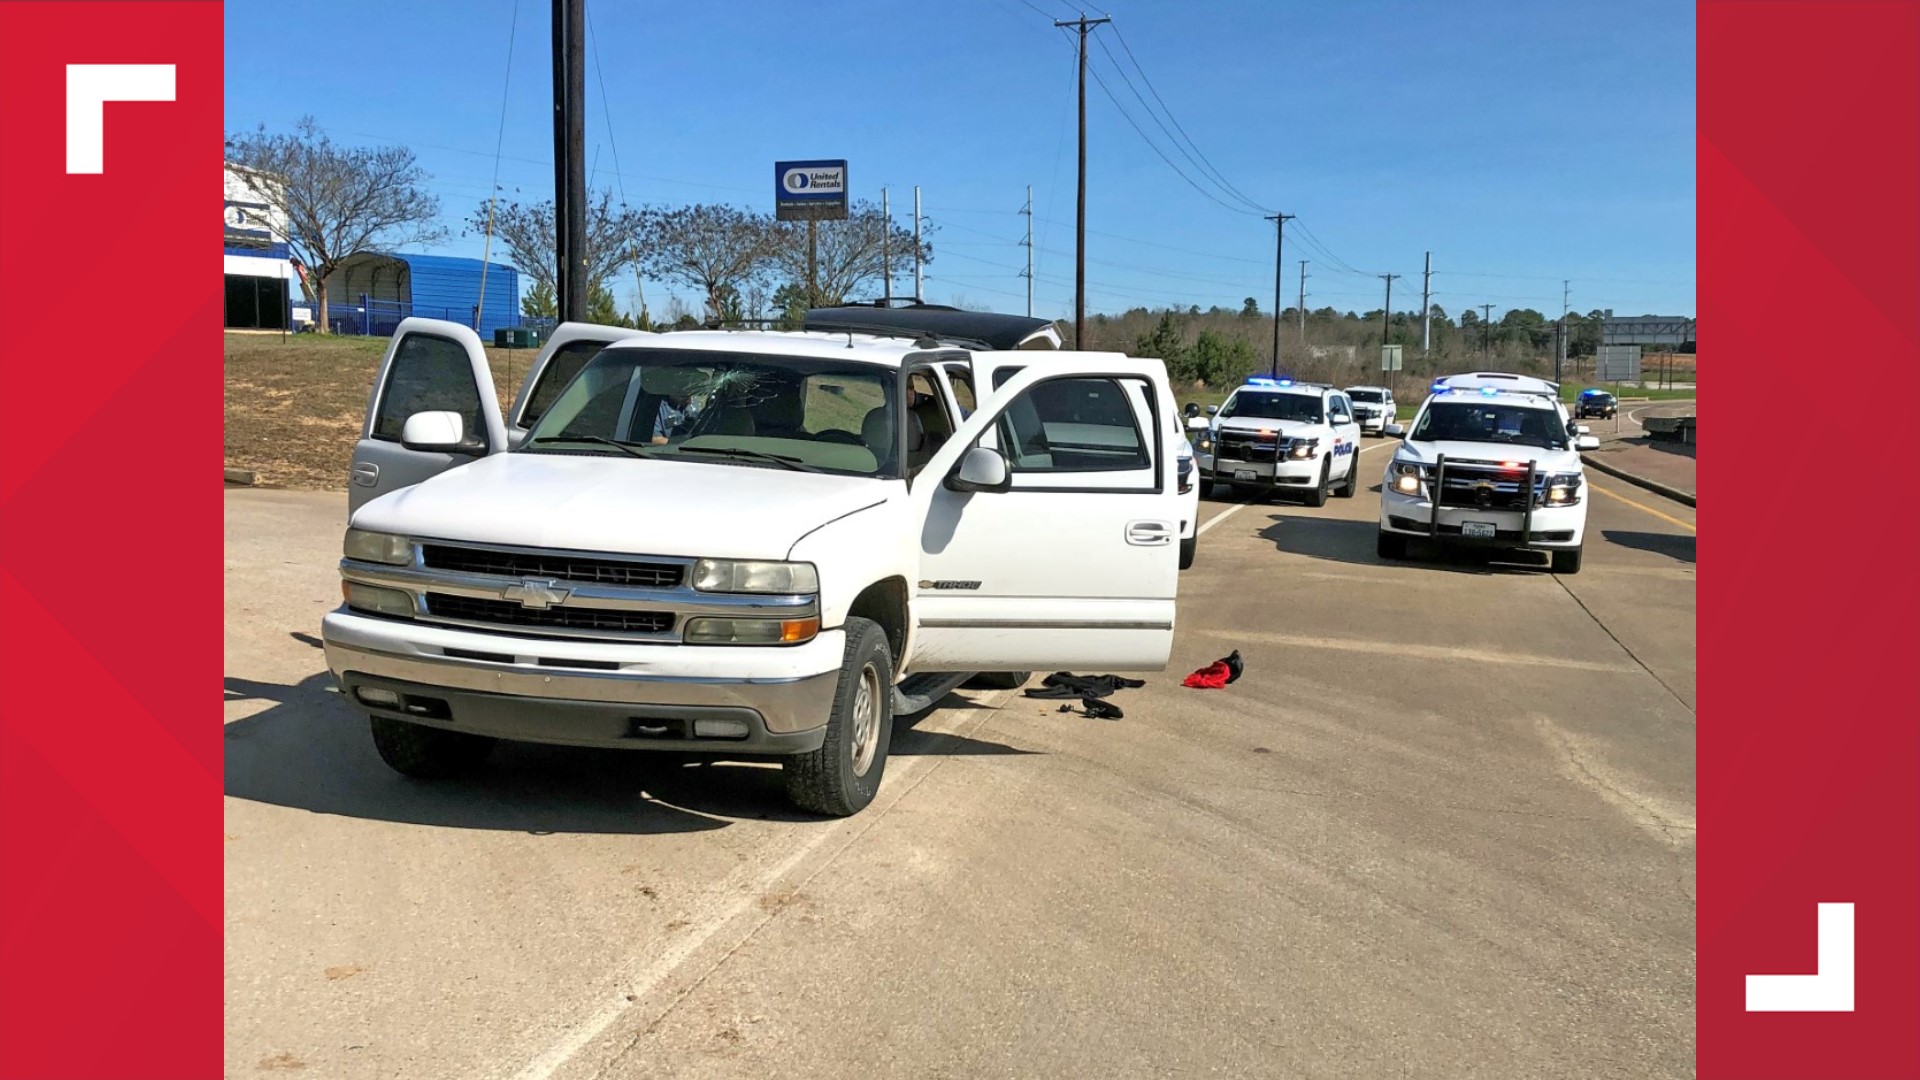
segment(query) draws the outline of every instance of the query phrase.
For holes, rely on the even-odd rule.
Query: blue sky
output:
[[[1378,309],[1385,273],[1395,273],[1394,308],[1416,309],[1423,252],[1433,251],[1433,300],[1453,314],[1484,303],[1558,313],[1565,278],[1576,310],[1611,307],[1619,314],[1694,314],[1694,5],[1684,0],[1619,0],[1611,5],[1357,0],[1317,4],[1230,0],[1134,0],[1094,33],[1089,63],[1139,126],[1214,202],[1168,166],[1089,77],[1089,310],[1180,304],[1236,306],[1248,294],[1272,305],[1274,229],[1175,148],[1182,131],[1213,171],[1259,207],[1299,215],[1286,229],[1284,304],[1294,304],[1305,258],[1309,308]],[[1078,13],[1063,0],[895,0],[830,4],[635,4],[590,0],[587,141],[592,184],[636,204],[723,201],[770,210],[774,160],[846,157],[855,196],[877,199],[887,185],[897,219],[910,225],[912,186],[919,185],[936,252],[927,270],[927,299],[1025,310],[1024,188],[1034,186],[1037,315],[1071,314],[1075,177],[1073,47],[1049,20]],[[438,252],[479,256],[481,237],[460,235],[460,221],[488,195],[505,115],[498,181],[508,196],[536,200],[552,193],[548,0],[421,0],[377,4],[340,0],[314,19],[277,4],[227,4],[227,127],[285,129],[308,114],[342,143],[403,142],[417,150],[452,234]],[[648,306],[662,311],[670,289],[648,282]],[[615,292],[631,308],[636,287],[629,277]]]

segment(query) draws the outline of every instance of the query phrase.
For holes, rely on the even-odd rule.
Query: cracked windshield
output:
[[[622,454],[644,457],[674,457],[747,466],[869,476],[899,476],[894,397],[895,371],[880,365],[693,350],[609,349],[587,363],[534,428],[522,452]]]

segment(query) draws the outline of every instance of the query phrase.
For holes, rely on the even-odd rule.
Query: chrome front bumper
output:
[[[778,647],[598,645],[480,633],[373,618],[338,609],[324,618],[322,635],[329,668],[355,708],[398,719],[515,740],[629,748],[733,750],[760,753],[802,752],[819,746],[837,687],[844,635],[830,630],[806,645]],[[379,687],[442,703],[420,709],[372,707],[356,695],[361,686]],[[747,738],[696,738],[695,723],[700,720],[745,722]]]

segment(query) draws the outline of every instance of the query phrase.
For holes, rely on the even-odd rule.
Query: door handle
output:
[[[378,463],[365,462],[354,464],[352,470],[352,483],[361,486],[374,486],[377,482],[380,469]]]
[[[1128,524],[1126,528],[1126,539],[1129,544],[1139,546],[1158,546],[1170,543],[1172,536],[1172,528],[1168,523],[1160,521],[1136,521]]]

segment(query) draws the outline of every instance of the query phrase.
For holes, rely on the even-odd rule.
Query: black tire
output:
[[[1556,574],[1571,575],[1579,573],[1583,559],[1583,547],[1563,550],[1555,550],[1550,553],[1551,571]]]
[[[1197,533],[1195,537],[1181,539],[1179,547],[1179,570],[1190,569],[1194,564],[1197,552]]]
[[[1334,493],[1341,498],[1351,498],[1355,496],[1358,490],[1358,469],[1359,461],[1356,448],[1356,452],[1350,464],[1348,473],[1342,485]]]
[[[1381,529],[1377,535],[1377,555],[1384,560],[1405,560],[1408,555],[1408,546],[1407,537]]]
[[[1021,688],[1031,679],[1032,671],[1020,671],[1018,672],[986,672],[978,674],[963,684],[963,688],[990,690],[1012,690]]]
[[[1323,466],[1320,480],[1307,494],[1305,504],[1310,507],[1324,507],[1329,497],[1331,488],[1331,456],[1323,460]]]
[[[883,778],[893,727],[892,697],[894,682],[893,660],[885,634],[877,624],[862,618],[848,617],[845,624],[846,642],[839,682],[827,721],[825,739],[820,749],[782,759],[788,797],[799,808],[826,816],[845,817],[861,811],[872,801]]]
[[[389,767],[406,776],[422,779],[444,779],[466,774],[478,768],[491,754],[498,740],[491,738],[371,715],[369,719],[373,742],[380,757]]]

